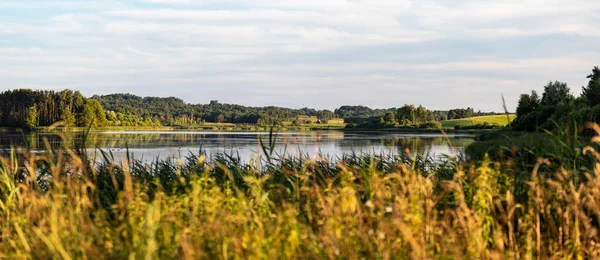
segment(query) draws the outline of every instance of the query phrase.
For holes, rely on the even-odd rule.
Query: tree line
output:
[[[412,123],[422,123],[428,121],[440,121],[448,119],[455,119],[481,115],[487,113],[474,112],[472,108],[463,109],[459,108],[446,111],[434,111],[428,110],[421,106],[414,108],[414,115],[406,116],[397,115],[399,108],[375,109],[364,106],[341,106],[333,111],[308,108],[294,109],[271,106],[263,107],[253,107],[234,104],[227,104],[214,100],[207,104],[187,104],[181,99],[173,97],[162,98],[158,97],[142,97],[130,94],[113,94],[101,96],[96,95],[91,98],[99,101],[106,110],[121,113],[129,113],[142,117],[150,117],[158,119],[161,124],[173,126],[186,126],[202,124],[206,122],[221,123],[275,125],[285,121],[291,122],[303,116],[316,117],[319,122],[326,122],[331,119],[344,119],[345,123],[361,124],[378,120],[388,113],[394,114],[395,120],[401,122],[405,119]]]
[[[0,121],[2,126],[7,127],[12,127],[31,128],[39,126],[48,126],[58,121],[62,121],[73,126],[98,125],[104,124],[106,120],[103,109],[97,101],[87,99],[77,91],[65,90],[59,92],[23,89],[11,90],[0,93]]]
[[[187,104],[181,99],[173,97],[162,98],[158,97],[141,97],[130,94],[112,94],[100,96],[96,95],[91,98],[99,101],[106,110],[122,113],[129,113],[143,117],[151,117],[157,119],[162,125],[179,126],[188,126],[201,124],[207,122],[222,123],[253,124],[272,125],[284,121],[292,121],[301,116],[314,116],[318,117],[320,121],[325,121],[339,117],[331,111],[327,110],[317,110],[308,108],[296,109],[284,108],[271,106],[265,107],[251,107],[234,104],[225,104],[215,100],[212,101],[208,104]]]
[[[70,127],[74,126],[85,127],[115,126],[122,125],[133,125],[137,126],[144,125],[153,126],[160,125],[159,122],[150,118],[143,119],[133,115],[105,111],[102,106],[97,100],[86,98],[78,91],[67,90],[59,91],[34,90],[26,89],[19,89],[17,90],[10,90],[0,93],[0,126],[5,127],[28,128],[34,128],[40,126],[48,126],[60,121],[64,122],[64,126]]]
[[[571,129],[576,126],[581,129],[583,124],[587,122],[597,122],[600,117],[600,70],[597,66],[592,69],[592,73],[587,76],[589,80],[587,86],[582,86],[582,90],[580,95],[576,97],[572,95],[567,83],[558,81],[548,82],[544,87],[544,91],[541,96],[535,90],[528,94],[522,94],[519,99],[516,111],[517,116],[515,120],[511,123],[511,127],[516,130],[529,131],[551,130],[556,128],[567,129]]]
[[[225,104],[215,100],[207,104],[189,104],[178,98],[172,97],[141,97],[130,94],[95,95],[90,98],[84,97],[80,92],[71,90],[53,91],[19,89],[0,92],[0,126],[5,127],[34,128],[40,126],[48,126],[58,121],[63,121],[66,126],[92,127],[107,126],[189,126],[200,125],[207,122],[224,123],[271,125],[281,124],[285,121],[301,124],[299,118],[317,118],[311,123],[325,123],[332,119],[342,119],[349,124],[373,124],[416,125],[425,123],[472,116],[477,115],[472,108],[462,109],[452,109],[447,111],[429,110],[422,106],[406,105],[399,108],[374,109],[364,106],[342,106],[332,111],[307,108],[295,109],[271,106],[263,107],[252,107],[233,104]]]

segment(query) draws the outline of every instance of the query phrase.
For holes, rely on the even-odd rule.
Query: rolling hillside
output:
[[[482,116],[472,117],[460,119],[448,120],[442,121],[442,128],[453,128],[457,125],[460,125],[462,127],[474,125],[481,124],[485,123],[498,125],[503,126],[507,125],[509,122],[508,120],[512,121],[517,116],[512,113],[507,121],[507,115],[498,115]]]

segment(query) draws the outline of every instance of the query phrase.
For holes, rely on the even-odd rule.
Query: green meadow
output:
[[[445,128],[453,128],[456,126],[465,127],[485,124],[501,126],[505,126],[511,122],[516,118],[516,114],[511,114],[507,115],[496,115],[480,116],[458,119],[441,121],[442,127]]]

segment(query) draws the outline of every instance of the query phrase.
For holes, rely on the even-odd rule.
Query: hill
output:
[[[459,119],[447,120],[441,122],[443,128],[453,128],[458,125],[461,127],[465,127],[477,125],[482,124],[486,124],[502,126],[506,126],[509,122],[506,115],[497,115],[479,116]],[[509,118],[510,121],[514,120],[516,116],[510,113]]]

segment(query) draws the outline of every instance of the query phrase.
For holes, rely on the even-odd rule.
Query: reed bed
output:
[[[259,159],[243,164],[236,156],[224,154],[211,158],[190,155],[186,160],[169,160],[144,163],[128,158],[118,161],[106,152],[101,163],[88,158],[83,149],[65,147],[40,153],[17,149],[0,158],[0,258],[15,259],[322,259],[332,258],[351,259],[521,259],[544,258],[593,259],[599,258],[600,174],[600,155],[596,149],[600,138],[594,137],[591,144],[580,151],[590,170],[567,169],[540,157],[530,171],[516,171],[510,160],[493,161],[486,157],[478,162],[449,159],[441,162],[407,152],[396,156],[352,154],[339,158],[280,157],[269,152],[270,144],[263,144],[265,154]],[[525,185],[515,185],[516,174]],[[600,134],[600,126],[592,127]]]

